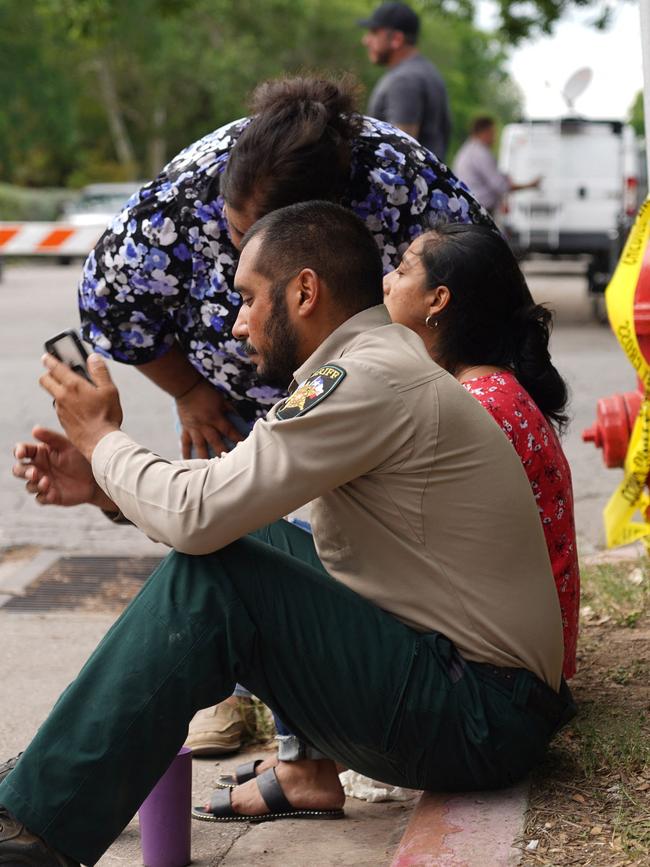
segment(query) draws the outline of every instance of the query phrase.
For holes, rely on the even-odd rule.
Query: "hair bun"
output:
[[[355,111],[356,88],[349,78],[344,78],[339,81],[322,78],[280,78],[272,81],[265,81],[256,88],[251,99],[251,108],[254,114],[300,109],[305,112],[316,110],[318,105],[324,108],[330,120],[339,115]]]
[[[284,119],[292,117],[314,124],[314,132],[317,136],[322,133],[325,126],[332,126],[346,139],[350,139],[356,131],[356,127],[350,124],[350,116],[356,115],[357,86],[349,75],[339,81],[322,78],[306,78],[300,77],[279,79],[264,82],[257,87],[252,96],[251,103],[251,112],[256,115],[275,115]]]
[[[221,194],[234,210],[253,207],[257,217],[290,204],[317,199],[339,202],[348,186],[353,143],[363,124],[361,116],[354,110],[355,88],[350,77],[337,81],[320,78],[286,78],[259,84],[252,98],[252,118],[231,150],[227,166],[220,180]]]

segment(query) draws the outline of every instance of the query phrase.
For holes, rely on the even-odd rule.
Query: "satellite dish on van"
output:
[[[562,94],[569,110],[573,112],[575,100],[584,92],[591,82],[593,75],[592,69],[588,67],[584,67],[579,69],[571,75],[563,87]]]

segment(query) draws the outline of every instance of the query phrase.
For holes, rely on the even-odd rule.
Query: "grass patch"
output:
[[[595,623],[599,625],[612,620],[616,625],[634,627],[640,618],[650,607],[650,563],[624,562],[617,563],[604,563],[584,567],[581,571],[581,625],[586,626]]]
[[[582,780],[591,781],[600,773],[614,773],[623,774],[627,777],[641,773],[650,765],[650,742],[647,713],[640,709],[630,713],[624,707],[592,701],[583,703],[571,729],[572,755],[575,769]]]
[[[619,867],[650,863],[650,639],[650,563],[634,561],[592,565],[582,568],[581,633],[578,660],[578,673],[571,684],[578,707],[578,717],[557,736],[543,765],[533,775],[530,809],[527,813],[522,863],[562,867]]]
[[[647,713],[640,709],[629,711],[610,702],[581,701],[579,714],[574,723],[559,736],[550,752],[546,764],[535,774],[533,806],[526,835],[536,839],[548,839],[548,850],[555,839],[565,848],[569,842],[584,850],[584,859],[541,863],[600,865],[626,863],[615,859],[617,855],[633,858],[632,863],[649,863],[650,853],[650,726]],[[546,819],[540,829],[540,816]],[[613,860],[607,861],[605,851]]]

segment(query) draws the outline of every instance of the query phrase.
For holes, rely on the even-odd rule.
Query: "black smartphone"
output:
[[[88,373],[86,362],[88,354],[79,336],[75,330],[69,329],[46,341],[44,345],[47,352],[55,357],[60,361],[66,364],[76,373],[82,376],[90,382],[92,381]]]

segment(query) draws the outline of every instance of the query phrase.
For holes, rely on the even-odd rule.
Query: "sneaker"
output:
[[[253,728],[252,723],[254,712],[252,699],[241,697],[236,705],[225,701],[213,707],[200,710],[191,721],[185,745],[193,750],[194,755],[201,756],[217,755],[236,752],[250,736]]]
[[[11,815],[4,807],[0,807],[0,864],[9,867],[80,867],[79,863],[58,852],[50,847],[44,840],[32,833],[18,820]]]

